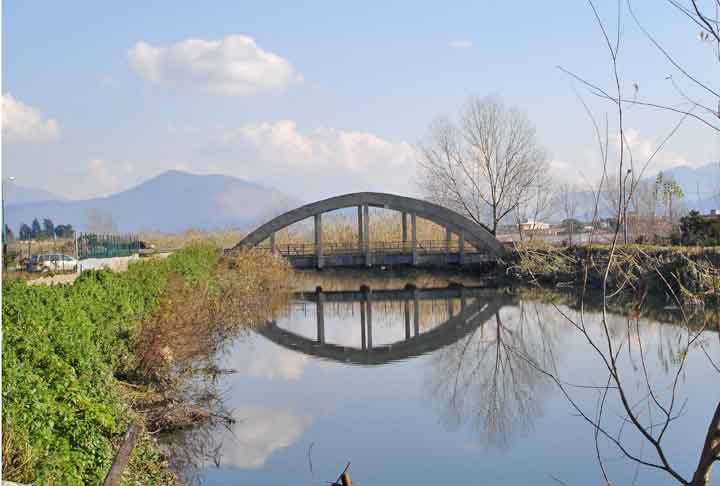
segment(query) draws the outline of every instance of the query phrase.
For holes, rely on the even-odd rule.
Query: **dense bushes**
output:
[[[101,482],[112,457],[111,439],[124,432],[121,427],[123,405],[113,387],[113,374],[117,369],[133,365],[132,343],[144,323],[159,306],[163,292],[173,275],[194,283],[208,279],[219,258],[218,252],[211,245],[194,245],[167,259],[131,265],[127,272],[91,271],[80,276],[72,286],[29,286],[19,281],[3,281],[3,385],[3,479],[42,484],[95,484]]]
[[[691,211],[688,215],[682,218],[680,228],[679,243],[683,245],[720,246],[720,221],[713,220],[703,217],[696,211]]]

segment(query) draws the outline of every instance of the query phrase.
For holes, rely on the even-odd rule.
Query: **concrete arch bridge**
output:
[[[465,265],[492,262],[502,257],[505,251],[504,246],[484,227],[450,209],[423,200],[390,194],[373,192],[360,192],[333,197],[302,206],[277,216],[254,230],[232,249],[256,247],[266,242],[265,247],[288,258],[296,268],[319,268],[341,266],[445,265],[450,264]],[[357,243],[349,245],[323,242],[323,214],[333,211],[357,206]],[[374,241],[370,232],[370,207],[389,209],[401,213],[401,231],[402,237],[400,241]],[[275,235],[278,231],[308,218],[314,218],[314,243],[277,244]],[[445,239],[437,241],[419,241],[417,237],[417,218],[423,218],[445,228]]]

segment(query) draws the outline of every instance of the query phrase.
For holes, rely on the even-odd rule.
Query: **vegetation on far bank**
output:
[[[84,272],[72,286],[30,286],[19,280],[3,281],[3,406],[2,479],[41,484],[99,484],[105,476],[118,443],[131,420],[142,420],[150,431],[175,426],[171,423],[158,421],[168,404],[181,411],[191,370],[208,365],[213,350],[227,337],[235,335],[273,308],[266,295],[278,300],[287,288],[288,268],[284,260],[260,253],[243,253],[224,258],[213,244],[194,243],[166,259],[155,259],[131,265],[126,273],[116,273],[106,270]],[[173,475],[159,465],[161,461],[155,443],[146,432],[132,459],[125,480],[131,484],[173,484]]]

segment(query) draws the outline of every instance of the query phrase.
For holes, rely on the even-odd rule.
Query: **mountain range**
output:
[[[163,173],[132,188],[109,196],[82,200],[71,200],[44,190],[28,188],[6,181],[3,188],[6,222],[15,233],[23,222],[29,224],[35,219],[51,218],[55,224],[71,224],[80,231],[92,230],[107,231],[94,228],[100,222],[120,232],[156,231],[169,232],[180,232],[191,228],[208,230],[230,228],[245,230],[259,224],[273,216],[300,205],[300,201],[277,190],[226,175],[198,175],[174,170]],[[698,167],[681,166],[664,171],[664,176],[675,180],[683,188],[685,206],[706,213],[711,209],[720,207],[720,165],[716,163]],[[578,193],[578,217],[588,220],[592,214],[593,200],[592,192]]]
[[[169,232],[180,232],[191,228],[207,230],[229,228],[246,229],[298,205],[298,201],[276,190],[230,176],[220,175],[198,175],[174,170],[163,173],[132,188],[109,196],[84,200],[67,200],[56,197],[44,191],[18,191],[16,186],[6,192],[5,206],[6,222],[16,232],[22,223],[30,224],[34,218],[50,218],[56,224],[71,224],[79,231],[92,230],[99,222],[120,232],[156,231]]]

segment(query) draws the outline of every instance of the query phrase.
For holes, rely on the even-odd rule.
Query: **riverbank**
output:
[[[639,245],[623,245],[615,247],[607,279],[607,294],[632,298],[638,301],[648,298],[653,299],[664,305],[692,304],[703,305],[707,302],[717,302],[720,297],[720,247],[670,247]],[[558,247],[543,245],[518,245],[510,260],[506,275],[516,282],[544,287],[563,287],[595,291],[601,288],[611,252],[611,245],[603,245]]]
[[[98,269],[83,273],[72,285],[30,286],[21,281],[3,281],[3,479],[33,484],[97,484],[102,482],[121,439],[131,422],[140,422],[145,430],[133,453],[124,478],[127,484],[175,484],[175,480],[150,433],[169,429],[212,416],[212,403],[200,401],[197,387],[199,373],[212,373],[212,358],[225,337],[238,335],[278,305],[286,293],[288,269],[284,261],[262,253],[239,254],[230,259],[222,257],[216,246],[198,242],[165,259],[137,262],[122,274]]]

